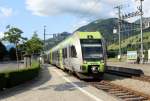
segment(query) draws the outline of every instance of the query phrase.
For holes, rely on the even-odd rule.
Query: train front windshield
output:
[[[103,50],[101,40],[97,39],[98,40],[94,39],[88,40],[90,39],[86,40],[81,40],[81,44],[82,52],[83,60],[86,61],[98,61],[103,59]]]

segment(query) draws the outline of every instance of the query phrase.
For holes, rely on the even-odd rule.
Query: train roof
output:
[[[78,31],[76,32],[61,42],[49,50],[55,50],[59,48],[60,46],[64,46],[69,42],[72,40],[73,36],[77,34],[80,40],[81,39],[88,39],[88,37],[92,37],[94,39],[102,39],[102,36],[100,32],[80,32]]]
[[[92,36],[94,40],[95,39],[101,39],[102,37],[101,33],[99,32],[77,32],[77,34],[78,34],[80,39],[87,39],[89,37],[87,36]]]

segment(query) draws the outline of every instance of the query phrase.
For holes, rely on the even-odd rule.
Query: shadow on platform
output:
[[[49,86],[39,88],[39,90],[53,89],[56,91],[74,91],[77,87],[72,84],[74,84],[81,88],[86,87],[89,85],[83,82],[73,82],[71,83],[67,82],[63,84],[53,85],[47,85]]]

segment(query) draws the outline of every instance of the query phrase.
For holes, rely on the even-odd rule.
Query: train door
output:
[[[59,54],[59,65],[61,69],[64,69],[63,63],[63,59],[62,50],[60,47]]]
[[[69,52],[70,62],[70,66],[73,72],[74,71],[75,71],[76,68],[77,70],[78,64],[80,68],[80,63],[78,58],[77,55],[77,51],[74,45],[71,45],[69,48]]]
[[[71,70],[70,67],[70,63],[69,50],[69,46],[67,46],[67,58],[65,62],[66,66],[67,69]]]
[[[50,63],[51,65],[53,61],[52,58],[53,58],[52,55],[52,50],[50,50]]]
[[[66,66],[67,62],[67,48],[66,47],[62,49],[62,54],[63,60],[62,58],[64,68],[66,68],[67,64]]]
[[[56,60],[55,58],[56,64],[56,66],[60,67],[59,66],[59,51],[57,50],[55,54]]]
[[[54,51],[54,57],[53,55],[54,60],[54,64],[59,67],[59,51]]]
[[[49,65],[50,61],[50,54],[48,52],[47,58],[47,62]]]

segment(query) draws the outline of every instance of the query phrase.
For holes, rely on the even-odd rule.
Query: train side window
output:
[[[54,61],[56,57],[55,52],[52,53],[53,56],[52,57]]]
[[[54,60],[56,60],[56,52],[54,50]]]
[[[76,58],[77,58],[77,53],[75,47],[76,46],[71,46],[70,49],[70,53],[71,57]]]
[[[65,48],[65,58],[67,58],[67,48]]]
[[[67,48],[64,48],[63,51],[63,58],[67,58]]]
[[[65,57],[64,50],[63,48],[62,51],[63,59]]]

